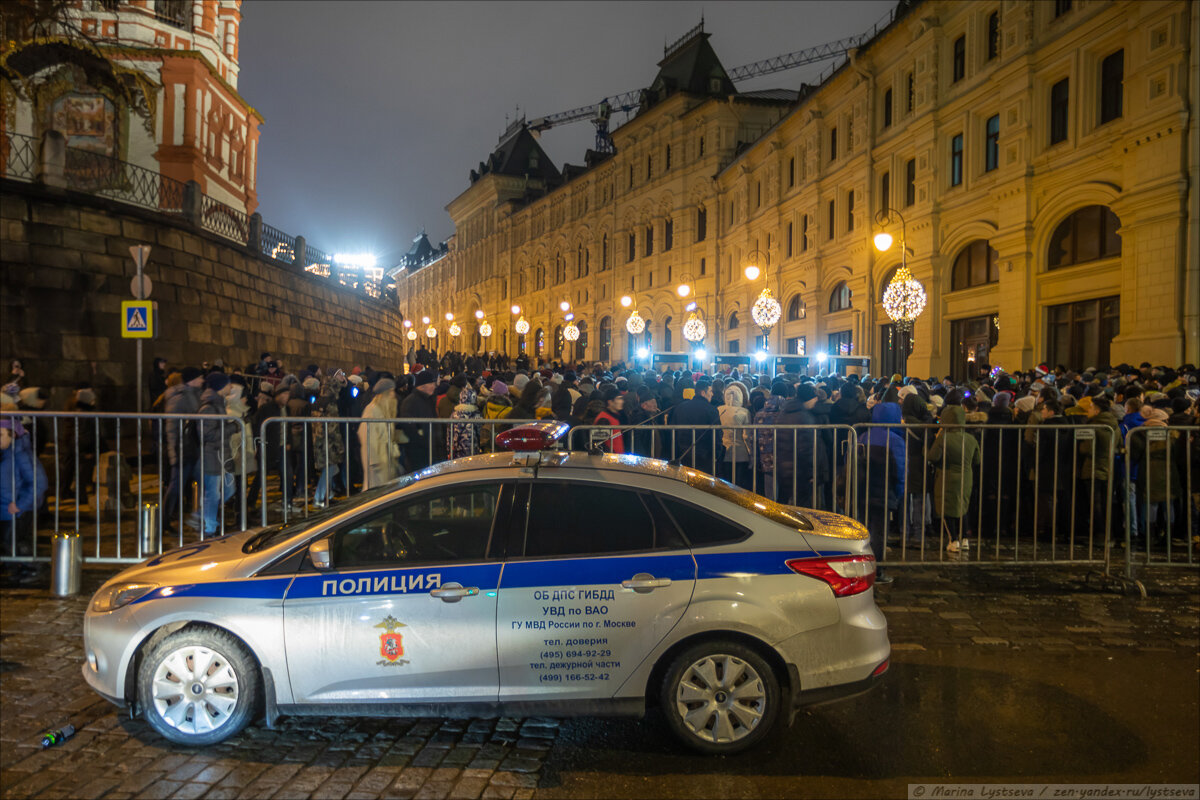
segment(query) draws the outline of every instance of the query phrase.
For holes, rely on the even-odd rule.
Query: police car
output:
[[[874,601],[875,566],[864,527],[848,518],[779,504],[684,466],[639,457],[550,449],[565,427],[542,424],[515,428],[496,437],[511,450],[445,462],[292,524],[241,532],[170,551],[121,572],[94,594],[84,620],[85,679],[102,696],[143,716],[164,738],[187,745],[208,745],[235,735],[260,714],[270,727],[280,715],[487,716],[641,715],[656,703],[679,739],[705,753],[732,753],[753,746],[800,706],[864,692],[887,668],[890,649],[884,618]]]

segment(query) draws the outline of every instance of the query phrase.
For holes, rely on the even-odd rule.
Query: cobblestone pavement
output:
[[[167,743],[140,720],[131,720],[94,694],[82,680],[81,619],[88,597],[113,570],[87,569],[83,594],[70,598],[51,597],[45,573],[22,585],[10,577],[0,585],[0,795],[4,798],[259,798],[523,798],[543,794],[561,796],[570,788],[557,777],[571,759],[561,733],[570,724],[548,719],[452,720],[402,720],[319,718],[284,719],[273,732],[257,723],[230,742],[205,750],[181,748]],[[955,566],[895,568],[895,584],[880,588],[878,601],[888,616],[896,661],[917,660],[928,651],[994,652],[998,649],[1066,653],[1091,651],[1195,654],[1200,646],[1200,581],[1195,570],[1146,572],[1149,600],[1103,591],[1079,569]],[[663,726],[653,715],[642,721],[598,721],[622,738],[622,730],[657,738]],[[79,731],[63,745],[41,752],[36,734],[70,721]],[[598,796],[588,788],[575,796]],[[681,750],[671,756],[693,759]]]

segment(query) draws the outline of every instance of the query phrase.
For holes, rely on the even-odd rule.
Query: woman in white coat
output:
[[[751,460],[753,438],[750,432],[742,426],[750,425],[751,419],[748,408],[749,404],[749,393],[744,384],[738,381],[734,381],[727,384],[724,391],[724,404],[718,408],[722,427],[722,441],[724,448],[724,455],[720,464],[721,477],[747,489],[752,489]]]
[[[359,423],[357,433],[361,448],[364,482],[363,489],[375,488],[399,477],[398,447],[395,441],[395,427],[393,423],[373,421],[395,419],[397,412],[397,403],[394,380],[382,377],[373,388],[373,398],[364,410],[362,416],[363,422]]]

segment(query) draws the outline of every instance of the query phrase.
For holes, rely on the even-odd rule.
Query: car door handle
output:
[[[479,587],[464,587],[456,583],[450,583],[431,590],[429,595],[441,599],[445,602],[458,602],[464,597],[477,596],[480,592]]]
[[[647,593],[656,588],[661,588],[671,585],[671,579],[667,578],[658,578],[646,573],[639,573],[628,579],[622,581],[622,587],[640,593]]]

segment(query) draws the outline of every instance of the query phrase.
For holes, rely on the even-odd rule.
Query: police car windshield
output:
[[[781,504],[762,496],[739,487],[729,482],[695,470],[684,469],[685,482],[692,487],[751,511],[779,524],[802,531],[813,531],[813,524],[794,507]]]
[[[409,485],[421,477],[422,473],[406,475],[395,481],[353,496],[350,502],[328,507],[305,517],[297,516],[285,524],[268,527],[253,535],[243,546],[242,551],[247,554],[260,551],[320,524],[333,516],[340,514],[357,506],[371,501]]]

